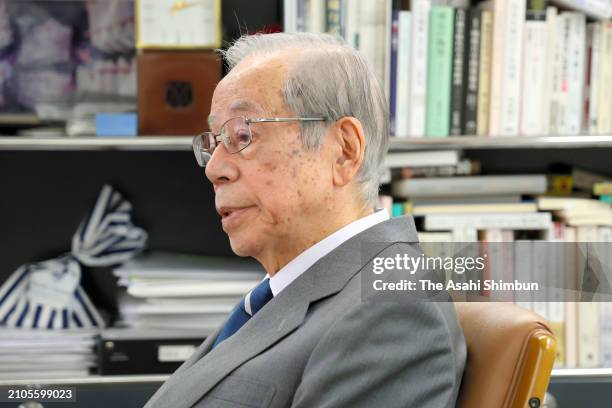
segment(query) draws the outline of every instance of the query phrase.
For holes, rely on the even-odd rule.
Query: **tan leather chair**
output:
[[[488,302],[457,302],[455,306],[459,321],[463,329],[468,351],[466,366],[457,404],[461,408],[513,408],[538,407],[542,405],[554,362],[556,342],[545,320],[539,315],[510,303]]]

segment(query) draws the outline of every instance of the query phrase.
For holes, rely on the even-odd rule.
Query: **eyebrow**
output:
[[[249,100],[243,99],[241,100],[237,100],[231,103],[229,109],[230,112],[240,111],[263,112],[263,108],[258,104]],[[213,115],[208,115],[208,125],[212,130],[212,125],[216,117]]]

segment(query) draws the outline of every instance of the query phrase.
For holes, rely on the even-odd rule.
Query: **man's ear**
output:
[[[351,117],[341,117],[335,124],[333,128],[334,142],[337,143],[335,160],[333,164],[333,177],[334,185],[339,186],[344,186],[351,182],[355,177],[364,160],[364,156],[366,143],[362,125],[358,119]]]

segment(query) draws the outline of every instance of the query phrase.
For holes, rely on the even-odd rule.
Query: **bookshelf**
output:
[[[490,137],[468,136],[441,138],[390,138],[389,152],[419,150],[470,150],[493,149],[576,149],[599,148],[612,148],[612,135],[579,135],[577,136],[560,136]],[[23,150],[138,150],[176,151],[191,150],[191,137],[175,136],[142,136],[134,138],[77,137],[70,138],[66,137],[37,138],[15,137],[0,136],[0,151]]]
[[[215,198],[200,169],[195,165],[191,151],[191,137],[167,136],[143,136],[136,138],[65,137],[37,138],[0,136],[0,180],[6,195],[0,222],[5,232],[0,234],[0,241],[12,244],[0,264],[0,278],[4,277],[25,260],[40,260],[49,258],[68,248],[68,240],[101,183],[109,181],[128,195],[135,206],[135,214],[151,234],[150,247],[210,255],[229,255],[230,250],[211,205]],[[609,159],[612,146],[612,134],[598,135],[581,134],[569,136],[518,136],[506,137],[454,136],[439,138],[391,138],[389,151],[464,150],[467,156],[481,161],[485,170],[492,173],[513,171],[541,172],[548,162],[563,161],[579,165],[591,164],[605,174],[612,174],[612,163]],[[155,390],[169,376],[165,375],[133,375],[129,376],[97,376],[75,379],[0,381],[0,385],[37,383],[56,384],[105,385],[148,386],[143,393]],[[554,369],[552,388],[559,383],[595,383],[599,381],[612,381],[612,369]],[[0,125],[7,127],[45,124],[33,115],[0,115]],[[235,10],[241,9],[240,15],[251,15],[250,29],[257,24],[246,7],[256,8],[262,5],[248,6],[249,1],[223,1],[223,14],[233,19]],[[584,402],[580,405],[567,406],[592,406]]]
[[[167,380],[169,374],[149,374],[147,375],[92,375],[88,377],[70,378],[45,378],[21,380],[0,380],[0,386],[15,385],[42,384],[54,385],[57,384],[93,384],[97,383],[114,384],[122,383],[127,384],[154,383],[161,383]],[[553,369],[552,378],[562,378],[566,379],[579,378],[599,378],[612,379],[612,368],[596,368],[590,369]]]

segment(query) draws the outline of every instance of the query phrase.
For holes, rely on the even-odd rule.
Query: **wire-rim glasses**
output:
[[[221,127],[219,133],[209,132],[204,132],[195,136],[192,141],[193,151],[197,162],[200,167],[204,168],[210,160],[215,149],[222,142],[228,153],[237,153],[243,150],[250,145],[253,139],[250,123],[271,123],[290,122],[297,121],[302,122],[323,121],[327,120],[323,117],[315,118],[248,118],[239,116],[228,119]]]

